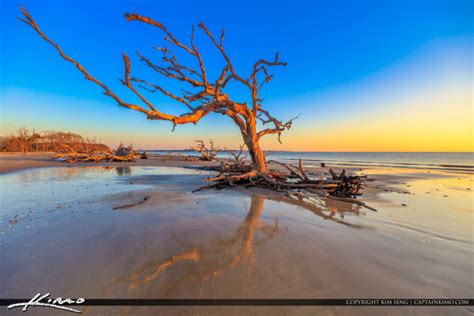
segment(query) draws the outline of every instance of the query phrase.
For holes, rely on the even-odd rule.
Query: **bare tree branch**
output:
[[[124,61],[125,71],[125,76],[124,80],[121,80],[122,84],[123,84],[135,93],[144,103],[148,105],[148,106],[152,111],[156,111],[156,108],[139,92],[138,92],[132,84],[130,78],[130,61],[128,57],[125,53],[121,53]]]
[[[136,105],[125,102],[114,93],[104,84],[100,81],[91,76],[87,70],[83,66],[73,59],[66,55],[60,47],[50,39],[42,32],[37,24],[26,9],[20,6],[21,11],[26,18],[26,20],[18,18],[23,22],[30,26],[46,41],[54,47],[55,47],[63,59],[75,65],[84,75],[86,80],[92,81],[94,83],[99,86],[104,90],[104,94],[114,99],[118,104],[118,105],[148,114],[149,112],[141,107]]]
[[[135,13],[131,14],[127,13],[126,12],[125,17],[128,21],[138,21],[149,24],[158,28],[164,31],[167,36],[168,37],[164,37],[167,41],[179,47],[180,47],[192,55],[196,54],[194,51],[184,44],[176,39],[176,38],[164,25],[157,21],[151,18],[139,15]]]
[[[162,77],[180,81],[191,86],[195,91],[182,90],[180,95],[170,92],[159,84],[153,83],[146,79],[132,76],[131,71],[131,61],[125,53],[122,54],[124,65],[124,78],[120,80],[122,84],[135,94],[150,110],[136,104],[126,102],[104,84],[91,75],[79,62],[65,54],[61,48],[44,34],[26,9],[19,7],[26,19],[18,18],[23,22],[32,27],[40,36],[57,50],[62,58],[76,66],[83,74],[87,80],[91,81],[103,89],[105,94],[115,100],[118,105],[144,113],[148,119],[171,121],[174,129],[178,124],[197,123],[204,117],[211,113],[217,113],[230,117],[239,128],[252,160],[254,170],[265,173],[268,169],[265,160],[265,156],[259,145],[260,138],[268,134],[278,134],[279,141],[282,132],[291,128],[294,118],[285,123],[275,118],[261,106],[263,101],[259,96],[259,92],[263,85],[271,81],[274,75],[269,72],[270,67],[279,66],[285,66],[286,62],[280,62],[278,52],[272,61],[261,59],[254,64],[251,73],[247,78],[238,74],[232,62],[223,45],[225,34],[223,29],[218,39],[211,33],[202,21],[199,26],[211,41],[225,61],[225,64],[214,82],[210,82],[203,58],[195,42],[195,27],[192,28],[190,46],[181,41],[161,23],[151,18],[137,14],[125,14],[125,18],[129,21],[137,21],[156,27],[164,33],[163,39],[172,45],[170,47],[156,47],[162,53],[161,64],[157,64],[137,51],[138,58]],[[163,113],[136,88],[144,89],[152,93],[158,91],[164,95],[185,105],[190,112],[179,115]],[[230,98],[225,90],[229,82],[234,80],[250,90],[252,102],[252,108],[245,102],[239,102]],[[198,65],[196,69],[180,62],[173,52],[171,47],[177,47],[193,57]],[[270,123],[272,127],[257,131],[257,119],[262,121],[263,125]]]
[[[145,87],[142,85],[139,86],[153,93],[157,91],[159,91],[163,94],[184,104],[192,111],[194,111],[194,108],[190,105],[188,101],[187,101],[183,98],[177,96],[167,91],[160,86],[153,84],[150,83],[145,80],[141,79],[138,79],[134,77],[130,79],[131,81],[144,84],[149,87],[149,88]],[[150,88],[154,88],[152,89],[148,89]]]

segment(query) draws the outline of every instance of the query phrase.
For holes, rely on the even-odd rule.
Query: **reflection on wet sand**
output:
[[[349,203],[337,201],[329,199],[308,197],[302,194],[294,193],[287,195],[275,196],[269,195],[266,199],[277,201],[282,201],[288,204],[298,206],[310,211],[313,214],[325,220],[330,220],[337,223],[354,228],[372,229],[371,227],[364,225],[351,223],[344,220],[345,214],[361,215],[361,206]],[[336,216],[339,215],[339,218]]]
[[[131,167],[127,166],[118,166],[120,167],[115,167],[116,172],[118,176],[126,175],[130,175],[132,174],[132,170]]]
[[[184,283],[197,282],[205,282],[220,276],[225,272],[232,269],[237,265],[244,262],[247,264],[247,277],[250,277],[253,261],[254,248],[263,243],[268,239],[276,237],[282,232],[277,219],[273,224],[259,221],[264,207],[265,198],[258,195],[252,195],[248,214],[235,232],[229,238],[215,238],[204,244],[197,245],[193,245],[182,243],[183,248],[188,248],[189,250],[182,252],[162,261],[155,261],[147,263],[127,276],[117,279],[108,290],[109,294],[114,288],[124,284],[130,290],[132,290],[147,286],[151,282],[158,278],[164,272],[173,266],[177,265],[182,262],[188,262],[197,263],[191,268],[186,270],[183,276],[168,286],[171,288],[175,288]],[[261,236],[256,237],[260,232]]]
[[[101,173],[106,173],[111,170],[115,170],[118,176],[125,175],[132,175],[131,167],[127,166],[98,166],[76,167],[67,166],[60,168],[60,172],[56,172],[54,176],[55,180],[63,181],[72,180],[81,176],[88,175],[92,172],[100,176]],[[44,169],[38,169],[36,170],[28,170],[28,172],[19,172],[17,175],[19,182],[27,184],[28,183],[42,180],[44,176]]]
[[[183,275],[179,278],[173,280],[165,286],[171,291],[176,290],[181,286],[192,283],[203,285],[205,281],[211,281],[242,263],[246,264],[247,281],[250,282],[255,247],[261,245],[267,241],[287,231],[287,227],[281,228],[277,218],[273,224],[260,220],[264,207],[266,199],[282,202],[302,207],[319,217],[340,224],[355,228],[367,228],[366,226],[354,224],[344,221],[344,214],[349,213],[359,215],[359,206],[346,203],[328,206],[335,201],[324,201],[304,198],[297,199],[286,196],[264,196],[253,193],[248,213],[235,232],[226,238],[213,238],[206,243],[195,245],[183,242],[178,243],[187,250],[178,253],[164,260],[148,262],[135,271],[123,277],[118,278],[106,291],[106,296],[110,297],[113,291],[124,287],[131,291],[143,288],[155,281],[168,270],[173,267],[182,268]],[[179,266],[186,262],[192,263],[185,268]]]

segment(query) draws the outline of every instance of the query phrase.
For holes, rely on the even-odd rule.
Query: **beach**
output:
[[[1,199],[0,250],[3,258],[0,262],[0,297],[31,297],[38,291],[51,292],[53,296],[103,298],[466,298],[474,296],[473,275],[473,199],[474,175],[468,172],[426,169],[327,164],[324,168],[314,164],[307,168],[312,173],[327,173],[329,168],[369,176],[360,199],[378,212],[350,203],[320,198],[311,209],[295,199],[270,191],[258,189],[209,190],[195,193],[191,192],[207,183],[202,180],[216,173],[197,168],[217,163],[188,160],[182,155],[150,155],[149,159],[126,163],[86,163],[68,164],[50,159],[51,154],[0,154]],[[356,307],[266,307],[80,307],[85,315],[188,314],[284,314],[363,315],[369,313],[386,313],[392,315],[468,315],[473,313],[472,307]],[[32,315],[55,314],[55,311],[30,309]]]

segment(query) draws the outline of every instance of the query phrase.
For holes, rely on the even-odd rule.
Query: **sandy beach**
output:
[[[0,267],[0,297],[30,297],[32,289],[42,289],[70,297],[119,298],[291,298],[385,297],[424,298],[470,297],[474,295],[473,278],[472,191],[474,180],[472,174],[437,172],[426,170],[367,169],[353,168],[351,172],[366,173],[370,179],[361,199],[379,211],[375,212],[349,203],[320,199],[318,206],[310,209],[270,191],[250,189],[192,192],[211,172],[182,167],[209,164],[176,157],[156,156],[130,163],[84,164],[69,165],[51,160],[48,154],[20,156],[5,153],[0,158],[1,180]],[[170,307],[83,307],[85,315],[134,315],[138,312],[152,315],[161,312],[168,314],[246,314],[336,314],[365,315],[368,311],[393,315],[467,315],[473,313],[469,307],[406,307],[397,310],[380,307],[361,307],[354,309],[339,307],[228,307]],[[30,311],[34,314],[55,311]]]
[[[196,161],[186,161],[183,157],[177,156],[158,155],[152,156],[145,160],[138,159],[134,162],[113,163],[78,163],[67,165],[61,161],[52,159],[55,153],[27,153],[25,156],[17,153],[0,153],[0,174],[8,173],[21,170],[43,167],[62,167],[67,166],[71,167],[90,166],[159,166],[179,167],[193,165],[210,165],[217,164],[214,162]]]

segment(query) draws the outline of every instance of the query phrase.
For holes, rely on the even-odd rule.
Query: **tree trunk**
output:
[[[258,143],[255,143],[248,147],[249,150],[249,154],[252,160],[252,169],[260,173],[266,173],[268,170],[264,154]]]
[[[259,173],[264,173],[268,172],[267,163],[266,165],[265,157],[264,153],[261,148],[256,134],[256,127],[254,122],[248,130],[248,135],[243,137],[246,145],[248,149],[252,162],[252,170],[256,171]]]

